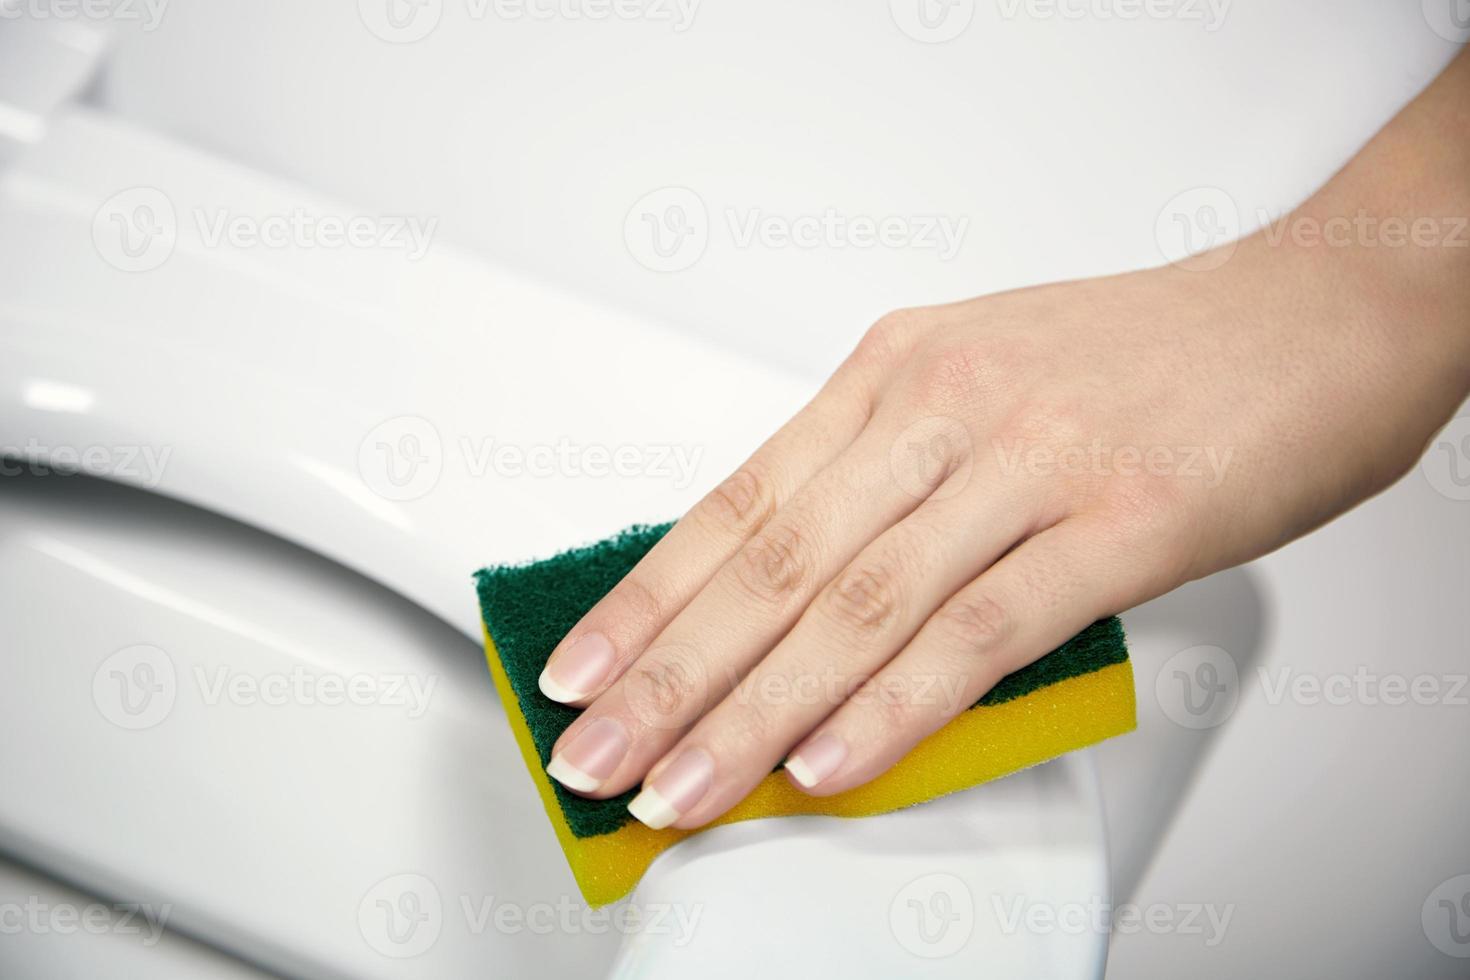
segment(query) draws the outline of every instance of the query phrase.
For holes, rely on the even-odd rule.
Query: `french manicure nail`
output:
[[[785,767],[802,786],[810,788],[833,774],[847,757],[848,751],[845,741],[833,733],[823,732],[802,746],[786,760]]]
[[[623,725],[613,718],[606,717],[593,720],[561,750],[555,754],[547,767],[547,774],[569,788],[579,792],[590,792],[599,788],[615,771],[628,751],[629,741]]]
[[[702,748],[690,748],[683,752],[661,772],[651,785],[647,784],[627,807],[633,816],[652,829],[662,829],[671,825],[701,801],[708,791],[713,779],[714,766],[712,757]]]
[[[612,645],[605,635],[599,632],[589,632],[580,637],[568,647],[552,658],[541,674],[538,683],[542,692],[554,701],[568,703],[584,698],[605,680],[613,665],[614,653]]]

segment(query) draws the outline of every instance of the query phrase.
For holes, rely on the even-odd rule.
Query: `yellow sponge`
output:
[[[547,658],[565,632],[636,563],[669,526],[634,527],[606,541],[527,565],[486,569],[477,574],[490,671],[522,753],[585,901],[597,907],[629,893],[658,853],[696,831],[651,830],[625,813],[632,792],[610,800],[590,800],[572,794],[545,774],[552,746],[578,712],[544,698],[535,682]],[[1093,625],[1053,653],[1005,679],[978,703],[920,744],[896,766],[870,783],[833,796],[813,797],[799,791],[780,772],[769,775],[746,799],[710,826],[767,816],[816,813],[856,818],[896,810],[1003,776],[1135,728],[1134,682],[1119,621],[1111,618]]]

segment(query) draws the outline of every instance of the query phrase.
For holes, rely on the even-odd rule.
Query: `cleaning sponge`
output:
[[[636,790],[602,801],[576,796],[545,774],[555,742],[580,712],[544,697],[536,682],[555,645],[598,600],[610,591],[668,529],[666,525],[634,526],[609,539],[530,564],[487,568],[476,574],[490,670],[522,752],[584,898],[592,906],[614,901],[629,892],[658,853],[697,830],[652,830],[632,818],[626,808]],[[972,707],[913,749],[897,766],[867,784],[833,796],[813,797],[799,791],[779,772],[768,776],[748,797],[715,823],[787,814],[874,815],[918,803],[1020,770],[1135,728],[1133,681],[1120,621],[1114,618],[1093,624],[1057,650],[1004,679]]]

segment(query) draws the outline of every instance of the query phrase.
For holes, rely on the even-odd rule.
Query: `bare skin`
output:
[[[1259,233],[1199,262],[892,313],[877,323],[812,401],[691,512],[558,645],[542,683],[549,696],[588,708],[558,742],[551,773],[578,792],[604,798],[644,783],[632,812],[651,826],[698,827],[722,815],[783,760],[792,783],[817,796],[841,792],[875,778],[996,683],[1093,622],[1203,576],[1258,557],[1314,529],[1399,479],[1470,392],[1470,249],[1460,217],[1470,215],[1470,55],[1463,54],[1325,187],[1286,220],[1287,234]],[[1342,222],[1366,214],[1379,223],[1369,232]],[[1337,236],[1297,234],[1335,220]],[[1396,243],[1393,220],[1420,233]]]

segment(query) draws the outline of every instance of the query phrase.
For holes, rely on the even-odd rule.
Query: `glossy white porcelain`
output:
[[[1083,755],[911,810],[872,819],[785,818],[720,828],[680,845],[657,861],[628,901],[596,913],[583,906],[515,747],[476,644],[381,587],[270,535],[152,494],[86,478],[25,476],[0,479],[0,604],[9,640],[0,680],[0,847],[100,896],[164,910],[167,929],[284,976],[324,977],[623,976],[748,976],[777,960],[791,973],[833,969],[854,976],[930,975],[1091,976],[1102,959],[1104,934],[1041,936],[1013,924],[1014,910],[1088,903],[1108,889],[1095,774]]]
[[[130,594],[17,542],[39,581],[86,589],[108,616],[85,615],[11,567],[3,609],[39,637],[5,703],[46,737],[7,743],[6,840],[86,892],[235,885],[253,904],[220,887],[180,926],[301,973],[332,974],[336,952],[389,974],[351,922],[361,898],[345,882],[378,853],[447,862],[431,841],[360,844],[363,835],[443,824],[480,855],[470,814],[495,803],[483,772],[427,767],[417,795],[378,796],[380,825],[333,834],[314,821],[309,783],[288,816],[267,774],[351,754],[327,738],[225,745],[259,790],[228,796],[242,854],[196,861],[202,828],[146,825],[148,794],[174,789],[129,753],[76,744],[97,722],[74,690],[91,662],[150,635],[214,638],[244,665],[280,664],[279,640],[336,665],[351,653],[307,637],[358,635],[349,619],[392,629],[366,656],[421,664],[456,646],[475,665],[474,644],[406,606],[401,594],[472,637],[477,627],[465,570],[485,561],[544,553],[632,520],[674,515],[798,403],[883,309],[1161,262],[1158,223],[1191,187],[1225,190],[1246,230],[1309,194],[1452,55],[1454,39],[1430,28],[1435,3],[1323,0],[1231,7],[1224,23],[1033,16],[1032,5],[977,5],[962,37],[932,45],[902,35],[894,4],[704,4],[694,29],[671,38],[660,24],[501,22],[486,4],[425,3],[397,11],[440,18],[422,42],[392,43],[372,33],[376,4],[261,3],[170,5],[161,25],[116,24],[105,61],[8,58],[17,31],[87,25],[0,23],[0,103],[15,108],[0,126],[0,444],[43,456],[91,449],[94,470],[208,506],[332,558],[241,559],[284,576],[292,597],[231,575],[195,582],[137,537],[117,545],[151,585]],[[1421,929],[1420,906],[1448,873],[1469,871],[1464,707],[1311,704],[1266,697],[1283,672],[1330,679],[1355,670],[1441,679],[1465,673],[1468,504],[1438,488],[1435,461],[1341,522],[1249,568],[1194,585],[1127,615],[1140,693],[1139,735],[875,827],[917,827],[988,913],[991,883],[1022,880],[1063,907],[1109,898],[1167,910],[1202,901],[1235,909],[1225,943],[1177,932],[1114,935],[1109,966],[1115,976],[1455,975]],[[715,911],[690,947],[638,937],[619,952],[584,935],[567,943],[568,967],[709,967],[733,948],[774,970],[821,955],[777,919],[834,927],[831,946],[887,968],[898,935],[880,910],[954,911],[940,891],[892,892],[899,870],[926,870],[904,830],[896,855],[841,823],[781,821],[722,830],[674,849],[645,881],[641,896],[697,893]],[[395,214],[436,224],[428,254],[206,246],[195,212],[270,216],[303,205],[345,216]],[[850,216],[941,214],[971,219],[960,252],[740,247],[726,216],[793,218],[831,206]],[[485,461],[488,438],[515,446],[703,446],[695,480],[512,476]],[[684,272],[660,273],[639,263],[623,228],[634,202],[661,185],[695,188],[715,224],[704,257]],[[1102,972],[1102,941],[996,940],[979,921],[965,950],[900,972],[1061,976]],[[1240,690],[1218,726],[1190,727],[1166,694],[1206,646],[1231,658]],[[431,752],[495,765],[496,792],[525,793],[477,706],[406,731],[445,731]],[[427,955],[446,972],[488,969],[482,945],[516,956],[536,945],[498,934],[479,945],[445,934]],[[157,599],[160,581],[210,602],[243,589],[224,633]],[[300,887],[336,911],[318,935],[257,906]],[[560,868],[533,835],[509,855],[486,855],[469,887],[543,888],[498,866],[520,852]],[[876,876],[889,891],[848,920],[844,877],[822,878],[801,858]],[[1100,772],[1114,878],[1098,896],[1101,810],[1086,785],[1089,755]],[[51,515],[84,552],[110,539],[78,509]],[[804,372],[794,380],[702,346],[698,336]],[[773,889],[750,894],[742,870],[777,855]],[[162,192],[178,225],[147,245],[137,236],[159,213]],[[75,808],[141,829],[100,838]],[[302,840],[321,847],[321,884],[301,870]],[[214,771],[189,757],[174,767],[186,787]],[[190,518],[156,538],[212,537]],[[0,968],[50,963],[61,976],[81,961],[27,958]],[[284,731],[315,732],[321,722],[289,712]],[[285,556],[257,534],[222,539]],[[54,111],[78,89],[90,108]],[[500,817],[545,831],[522,809]]]

